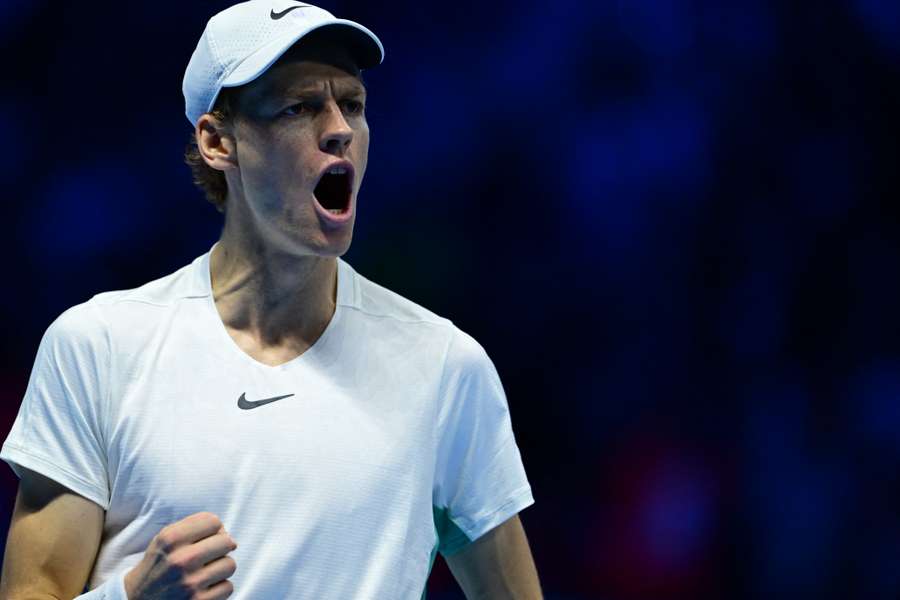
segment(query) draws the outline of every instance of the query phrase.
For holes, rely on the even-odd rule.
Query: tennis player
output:
[[[225,216],[222,235],[210,250],[173,273],[134,289],[101,293],[63,312],[44,333],[21,407],[0,454],[21,479],[4,558],[0,599],[69,598],[109,599],[384,600],[422,598],[436,554],[441,552],[468,598],[534,600],[542,597],[537,574],[518,513],[534,501],[513,433],[508,405],[498,374],[482,346],[448,320],[363,277],[341,258],[350,246],[369,145],[365,88],[360,72],[383,62],[383,45],[371,30],[311,5],[289,0],[252,0],[228,8],[209,20],[184,75],[183,91],[193,134],[187,157],[196,181]]]

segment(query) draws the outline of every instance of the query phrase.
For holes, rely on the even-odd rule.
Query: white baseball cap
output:
[[[194,126],[201,115],[211,110],[222,88],[239,86],[251,82],[263,73],[295,43],[310,32],[326,27],[342,34],[341,39],[347,46],[360,69],[376,66],[384,60],[384,49],[380,40],[367,28],[353,21],[337,18],[326,10],[309,4],[292,0],[252,0],[234,5],[215,15],[209,20],[186,69],[183,84],[187,118]]]

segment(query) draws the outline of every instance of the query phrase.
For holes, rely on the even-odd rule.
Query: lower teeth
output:
[[[329,212],[333,214],[340,214],[344,211],[340,209],[328,209],[328,213]]]

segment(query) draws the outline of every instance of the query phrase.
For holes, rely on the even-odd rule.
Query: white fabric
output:
[[[506,398],[496,369],[480,344],[449,321],[359,275],[339,257],[336,311],[321,337],[302,355],[280,366],[264,366],[239,349],[224,327],[212,300],[208,252],[176,272],[135,289],[102,293],[65,311],[46,329],[21,407],[0,455],[21,476],[18,464],[52,478],[107,509],[101,545],[89,583],[91,589],[138,564],[151,538],[163,527],[199,511],[215,512],[237,542],[234,600],[270,598],[358,600],[420,598],[436,551],[450,547],[438,537],[432,511],[442,511],[472,541],[534,502],[513,432]],[[251,401],[289,394],[293,396],[244,411],[236,404],[241,394]]]
[[[374,33],[359,23],[337,18],[328,11],[312,5],[292,0],[250,0],[227,8],[210,19],[187,66],[182,85],[186,104],[186,116],[194,126],[201,115],[211,110],[222,87],[231,87],[245,84],[257,78],[302,37],[325,26],[341,28],[361,70],[382,63],[384,56],[384,46]]]
[[[76,597],[74,600],[129,600],[124,585],[124,570],[107,579],[102,585]]]

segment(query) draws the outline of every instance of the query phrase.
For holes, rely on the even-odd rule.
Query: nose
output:
[[[339,155],[346,151],[352,141],[353,135],[353,131],[348,124],[339,106],[332,100],[328,104],[322,116],[324,121],[322,133],[320,140],[320,148],[323,152]]]

